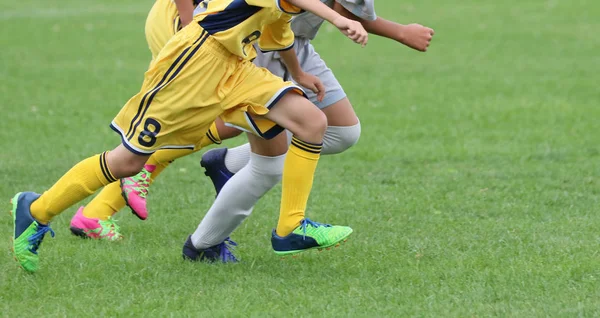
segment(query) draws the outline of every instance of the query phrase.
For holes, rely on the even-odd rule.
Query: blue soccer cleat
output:
[[[223,187],[234,174],[227,169],[225,165],[225,156],[228,150],[227,148],[216,148],[218,149],[213,149],[203,154],[200,164],[205,170],[205,175],[209,177],[213,183],[217,194],[217,196]]]
[[[216,262],[229,263],[235,263],[239,261],[232,252],[237,243],[227,238],[221,243],[203,250],[196,249],[191,240],[191,236],[189,236],[183,247],[182,255],[185,260],[205,262],[212,263]]]
[[[49,231],[54,238],[54,232],[48,225],[44,225],[35,220],[30,213],[30,205],[41,196],[39,194],[31,192],[22,192],[17,194],[11,199],[12,206],[11,213],[13,217],[14,224],[13,241],[13,245],[12,249],[15,259],[23,269],[29,272],[34,272],[38,270],[39,266],[39,256],[37,251],[46,233]]]

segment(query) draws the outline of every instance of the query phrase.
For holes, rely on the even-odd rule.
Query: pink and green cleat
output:
[[[152,165],[145,165],[141,172],[132,177],[120,179],[122,195],[126,203],[130,208],[133,214],[142,220],[146,220],[148,216],[147,204],[146,203],[146,198],[150,184],[150,179],[151,173],[155,170],[156,166]]]
[[[71,219],[70,228],[72,234],[85,238],[97,239],[99,240],[116,241],[120,240],[124,237],[119,231],[119,227],[114,220],[110,218],[107,220],[101,220],[94,218],[89,218],[83,215],[84,208],[82,205],[78,210],[74,217]]]

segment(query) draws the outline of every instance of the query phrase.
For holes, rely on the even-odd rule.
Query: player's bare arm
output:
[[[321,80],[317,77],[311,74],[304,72],[301,67],[299,62],[295,51],[293,47],[291,49],[285,50],[280,52],[280,55],[288,71],[296,83],[303,87],[312,91],[317,95],[317,100],[322,101],[325,95],[325,89],[323,84]]]
[[[318,0],[287,0],[287,2],[306,11],[308,11],[318,16],[336,26],[342,33],[355,42],[362,45],[364,47],[368,41],[368,34],[364,27],[358,22],[344,17]]]
[[[418,51],[425,52],[429,46],[434,33],[433,29],[417,24],[412,24],[404,25],[378,17],[376,20],[372,21],[360,18],[350,12],[337,2],[334,5],[334,10],[344,17],[354,20],[359,21],[369,33],[392,39]]]
[[[193,1],[189,0],[174,0],[176,6],[179,13],[179,17],[181,22],[182,27],[184,27],[192,21],[194,8]]]

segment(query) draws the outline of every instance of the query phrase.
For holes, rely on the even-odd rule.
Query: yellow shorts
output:
[[[152,54],[152,59],[155,59],[160,51],[174,34],[179,30],[180,26],[178,11],[175,4],[172,0],[156,0],[148,15],[145,26],[145,34],[147,43]]]
[[[180,148],[193,149],[199,144],[199,136],[204,135],[213,121],[220,116],[229,124],[268,139],[280,133],[284,129],[261,117],[283,96],[290,91],[304,95],[302,89],[290,82],[285,82],[265,69],[256,66],[248,60],[242,60],[230,52],[201,28],[197,23],[192,23],[173,36],[152,62],[145,76],[140,93],[131,98],[111,123],[111,127],[121,135],[123,144],[134,153],[143,154],[150,154],[159,149],[176,149]]]

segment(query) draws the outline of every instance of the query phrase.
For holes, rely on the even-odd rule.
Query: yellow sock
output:
[[[305,211],[309,195],[312,187],[314,175],[320,155],[322,144],[313,144],[302,141],[298,139],[294,136],[286,156],[283,172],[282,183],[282,194],[279,220],[276,230],[277,235],[282,236],[286,236],[299,226],[301,221],[305,215]]]
[[[200,147],[198,148],[203,148],[209,145],[214,144],[221,144],[222,141],[221,141],[219,133],[215,122],[213,122],[206,134],[201,140],[200,143]]]
[[[52,218],[74,204],[82,200],[93,193],[100,188],[112,182],[116,181],[116,179],[109,170],[106,161],[106,156],[107,152],[90,157],[80,162],[72,168],[62,177],[48,190],[41,195],[39,199],[33,202],[30,209],[32,215],[35,219],[44,224],[49,223]]]
[[[83,215],[88,218],[96,218],[102,220],[106,220],[127,205],[121,194],[120,182],[114,182],[103,188],[101,192],[84,208]],[[152,171],[150,177],[150,185],[162,171],[176,159],[194,152],[194,150],[184,149],[160,150],[151,155],[145,166],[146,169]]]
[[[117,181],[105,186],[93,200],[84,207],[83,215],[88,218],[96,218],[102,220],[106,220],[126,205],[121,193],[120,182]]]

